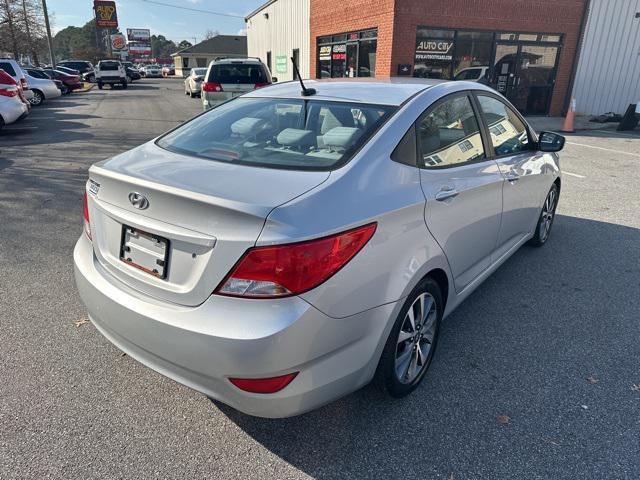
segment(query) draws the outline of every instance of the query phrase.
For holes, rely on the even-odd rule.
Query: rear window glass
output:
[[[348,161],[394,111],[396,107],[310,100],[263,98],[239,98],[223,104],[179,127],[159,139],[157,143],[160,147],[177,152],[217,161],[266,167],[305,170],[330,170]]]
[[[16,72],[11,64],[7,62],[0,62],[0,69],[4,70],[7,73],[12,76],[16,76]]]
[[[112,71],[117,70],[118,70],[119,66],[120,65],[116,62],[101,62],[100,65],[100,70]]]
[[[243,84],[270,83],[265,71],[261,64],[233,63],[223,64],[212,65],[209,75],[208,81],[223,84]]]

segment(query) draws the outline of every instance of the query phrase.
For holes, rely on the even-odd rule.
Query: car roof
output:
[[[398,106],[416,94],[439,84],[447,82],[443,80],[427,79],[408,77],[362,77],[358,78],[338,78],[315,80],[304,80],[305,87],[316,89],[316,94],[310,97],[302,97],[299,80],[279,83],[247,93],[243,97],[260,97],[265,98],[269,97],[298,98],[376,104]]]
[[[261,60],[257,58],[245,57],[225,57],[223,58],[217,58],[213,60],[212,64],[228,64],[240,62],[250,64],[262,64]]]

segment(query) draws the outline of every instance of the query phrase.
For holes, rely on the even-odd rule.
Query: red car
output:
[[[18,95],[23,103],[27,105],[29,112],[31,109],[31,103],[25,98],[22,86],[15,81],[12,76],[5,72],[4,70],[0,69],[0,85],[8,85],[17,87],[18,91]]]
[[[71,93],[71,91],[83,88],[82,80],[80,75],[71,75],[66,73],[59,70],[51,69],[43,69],[52,79],[61,81],[63,85],[62,93],[64,94]]]

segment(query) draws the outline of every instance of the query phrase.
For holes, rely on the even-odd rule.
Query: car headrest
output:
[[[293,128],[286,128],[277,135],[277,141],[280,145],[289,146],[310,146],[315,144],[316,139],[313,131]]]
[[[242,135],[248,135],[255,132],[259,127],[262,127],[266,120],[260,118],[246,117],[242,118],[231,124],[231,132],[235,134]]]
[[[324,134],[322,138],[324,145],[328,147],[346,148],[351,147],[362,133],[360,129],[353,127],[335,127]]]

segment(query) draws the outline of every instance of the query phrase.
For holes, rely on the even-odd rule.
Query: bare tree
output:
[[[0,8],[0,12],[2,15],[0,18],[0,26],[4,27],[5,27],[9,37],[9,42],[10,48],[15,58],[19,59],[19,52],[16,22],[16,4],[15,0],[1,0]],[[4,34],[2,36],[6,38]]]
[[[219,31],[217,30],[213,30],[209,29],[205,32],[204,39],[207,40],[219,35]]]
[[[37,51],[36,40],[32,34],[32,30],[31,25],[34,21],[33,17],[35,12],[37,11],[32,1],[29,6],[31,10],[30,10],[28,14],[27,7],[27,0],[22,0],[22,7],[24,27],[25,35],[26,33],[27,43],[32,57],[32,61],[37,65],[39,65],[38,53]]]

